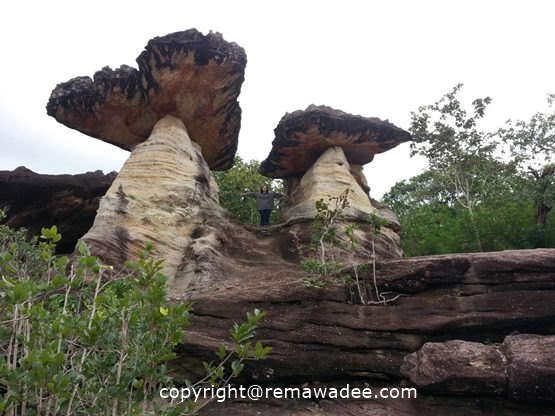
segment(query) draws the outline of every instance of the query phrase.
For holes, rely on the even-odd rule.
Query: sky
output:
[[[406,130],[410,124],[410,113],[420,106],[433,103],[458,83],[464,83],[463,96],[470,103],[474,98],[489,96],[494,100],[487,111],[486,124],[495,130],[508,119],[526,119],[536,112],[546,110],[546,94],[555,92],[555,29],[553,25],[555,2],[549,0],[503,1],[346,0],[334,1],[283,0],[272,2],[235,0],[131,2],[125,1],[4,1],[0,7],[0,32],[2,43],[0,110],[0,170],[11,170],[23,165],[36,172],[48,174],[119,170],[130,153],[61,125],[47,115],[45,107],[51,91],[58,84],[76,76],[91,75],[104,66],[136,65],[135,60],[150,38],[195,27],[206,34],[209,30],[221,32],[226,40],[236,42],[245,49],[248,61],[239,101],[243,111],[238,153],[244,159],[264,160],[270,152],[274,129],[284,113],[306,108],[310,104],[325,105],[354,114],[385,119]],[[378,198],[398,181],[416,175],[425,168],[425,160],[409,157],[408,143],[377,156],[365,169],[372,196]]]

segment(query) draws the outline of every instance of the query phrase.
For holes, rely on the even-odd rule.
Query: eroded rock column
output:
[[[212,32],[205,35],[194,28],[150,39],[137,59],[138,69],[123,65],[116,69],[105,67],[90,77],[86,76],[76,77],[56,85],[47,104],[47,113],[61,123],[88,135],[131,151],[131,155],[101,203],[93,226],[84,237],[91,247],[92,254],[100,256],[106,263],[117,266],[134,257],[147,241],[152,241],[165,261],[164,272],[172,279],[171,284],[184,290],[194,277],[196,285],[206,284],[220,267],[215,259],[221,250],[217,229],[222,223],[222,211],[219,206],[216,187],[209,170],[227,170],[233,165],[241,119],[241,110],[237,99],[240,92],[247,60],[245,52],[239,45],[225,40],[221,34]]]
[[[147,241],[151,241],[161,250],[160,254],[165,258],[164,272],[170,276],[176,275],[187,249],[191,243],[191,236],[201,209],[215,210],[219,209],[217,185],[210,174],[210,170],[202,155],[200,146],[191,140],[182,121],[172,116],[166,116],[157,123],[148,139],[138,145],[125,163],[117,177],[101,201],[93,226],[83,238],[91,248],[94,253],[110,264],[122,264],[126,259],[134,257]]]
[[[285,181],[286,185],[288,198],[283,203],[283,215],[286,220],[292,220],[302,218],[314,218],[317,214],[314,202],[320,199],[327,200],[330,195],[341,195],[346,189],[350,189],[347,199],[349,205],[345,213],[354,216],[365,216],[377,210],[372,205],[368,196],[357,182],[350,172],[350,166],[341,147],[335,146],[325,151],[297,183]]]

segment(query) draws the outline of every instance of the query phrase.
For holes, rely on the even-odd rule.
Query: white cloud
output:
[[[492,128],[498,126],[507,118],[526,118],[544,106],[546,93],[555,91],[552,18],[555,14],[555,3],[548,1],[510,2],[446,1],[284,1],[276,2],[228,1],[192,2],[180,0],[151,3],[114,1],[76,2],[11,2],[3,7],[0,34],[4,40],[0,78],[3,84],[0,100],[0,169],[11,169],[23,165],[43,173],[73,173],[99,169],[118,170],[126,157],[125,152],[62,126],[46,115],[45,106],[50,92],[56,84],[78,75],[91,75],[103,66],[131,65],[149,38],[194,27],[205,32],[211,29],[223,33],[227,40],[236,42],[245,48],[248,58],[246,78],[240,98],[243,114],[238,153],[246,159],[264,159],[269,152],[275,126],[284,113],[304,108],[311,103],[328,105],[348,112],[387,119],[405,129],[410,122],[409,112],[421,105],[433,102],[459,82],[465,82],[465,93],[468,98],[490,95],[494,98],[489,114]],[[366,169],[374,196],[379,196],[398,180],[416,174],[424,166],[421,161],[409,159],[406,145],[377,157]]]

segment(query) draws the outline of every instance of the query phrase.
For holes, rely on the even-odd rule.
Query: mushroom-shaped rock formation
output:
[[[286,221],[293,221],[314,218],[316,214],[316,201],[337,196],[349,188],[348,201],[349,205],[344,214],[352,219],[366,220],[369,214],[374,213],[385,220],[390,225],[382,230],[381,237],[387,239],[386,246],[393,257],[400,256],[399,239],[396,233],[399,226],[396,216],[388,209],[375,203],[369,196],[369,187],[362,170],[364,164],[372,161],[374,155],[388,150],[403,142],[410,140],[410,134],[388,122],[375,118],[367,118],[351,115],[328,107],[311,105],[304,111],[298,111],[284,115],[275,130],[275,138],[269,157],[260,165],[260,172],[269,178],[283,178],[286,197],[282,205],[283,216]]]
[[[193,29],[152,39],[137,60],[140,70],[126,67],[115,70],[107,68],[95,74],[94,81],[86,77],[76,78],[55,88],[47,106],[48,113],[66,126],[133,151],[100,203],[94,223],[83,239],[91,247],[91,252],[110,264],[117,266],[134,257],[147,241],[153,242],[160,255],[165,258],[164,272],[171,277],[177,277],[180,285],[187,286],[194,274],[209,273],[208,266],[202,270],[195,266],[195,258],[201,256],[208,265],[219,243],[206,223],[209,216],[215,224],[223,213],[218,201],[218,189],[209,169],[227,169],[232,165],[237,145],[241,111],[237,101],[244,75],[246,59],[243,49],[235,44],[224,41],[221,35],[212,33],[205,36]]]
[[[359,211],[366,213],[375,211],[368,194],[370,189],[362,170],[363,165],[373,160],[374,155],[388,150],[403,142],[410,140],[410,134],[388,122],[375,118],[367,118],[348,114],[328,107],[311,105],[305,110],[286,114],[281,120],[275,130],[275,136],[272,149],[267,159],[261,163],[260,171],[263,175],[273,178],[283,178],[287,198],[283,207],[285,220],[314,217],[315,211],[314,202],[329,195],[336,196],[347,188],[351,189],[349,200],[351,214]]]
[[[107,67],[95,73],[94,77],[77,77],[56,86],[47,105],[47,113],[64,125],[127,150],[131,150],[149,137],[155,124],[166,115],[172,115],[183,122],[191,139],[201,146],[203,156],[212,170],[226,170],[232,166],[237,146],[241,115],[241,110],[237,101],[243,81],[247,55],[239,45],[225,41],[219,33],[203,34],[193,29],[151,39],[137,59],[139,70],[125,65],[114,70]]]

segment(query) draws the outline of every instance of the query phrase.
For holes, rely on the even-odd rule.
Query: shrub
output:
[[[73,262],[67,257],[54,257],[54,248],[61,237],[56,228],[43,229],[40,240],[26,241],[24,231],[15,231],[2,224],[0,230],[0,348],[0,413],[13,416],[40,415],[129,415],[153,412],[158,415],[189,414],[195,410],[196,403],[187,402],[171,407],[157,398],[160,387],[172,385],[165,363],[176,357],[174,350],[183,337],[183,331],[190,323],[191,303],[168,303],[165,276],[160,272],[162,261],[151,256],[152,247],[149,243],[138,256],[138,260],[127,264],[129,273],[123,276],[106,276],[112,271],[91,254],[85,244],[80,243],[77,258]],[[234,325],[230,346],[221,346],[218,352],[221,362],[206,364],[207,378],[201,383],[223,384],[239,374],[243,367],[243,361],[250,358],[265,358],[270,349],[257,342],[256,348],[250,346],[254,331],[265,313],[257,310],[248,316],[246,323]]]

